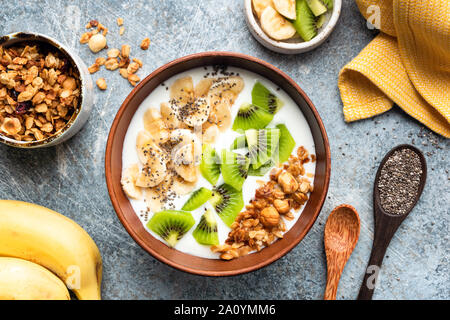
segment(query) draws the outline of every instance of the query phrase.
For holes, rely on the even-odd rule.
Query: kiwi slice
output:
[[[234,121],[232,129],[235,131],[241,130],[265,128],[273,119],[273,114],[269,113],[263,108],[253,104],[245,103],[241,105],[241,106]]]
[[[271,168],[275,166],[275,164],[273,160],[272,159],[270,160],[257,169],[254,169],[253,166],[251,166],[249,167],[248,176],[263,176],[268,172],[272,169]]]
[[[279,109],[285,104],[275,95],[268,90],[264,85],[257,81],[253,87],[252,92],[252,104],[256,105],[262,108],[269,113],[273,115],[277,113]],[[257,127],[253,129],[258,129]]]
[[[247,146],[246,138],[245,135],[244,135],[237,137],[233,142],[230,148],[230,150],[241,149],[246,148]]]
[[[278,163],[278,156],[277,152],[279,143],[280,131],[279,129],[271,128],[261,129],[257,130],[253,129],[245,131],[245,135],[247,140],[250,160],[253,169],[257,169],[267,162],[271,159]]]
[[[216,184],[220,176],[220,160],[216,153],[215,149],[209,144],[204,144],[202,151],[202,160],[200,164],[200,170],[204,178],[212,184],[212,186]]]
[[[174,247],[179,240],[192,228],[195,223],[194,219],[190,213],[185,211],[171,210],[166,210],[155,213],[151,219],[147,224],[147,227],[154,232],[164,239],[170,247]]]
[[[324,25],[325,21],[325,15],[321,15],[321,17],[320,15],[316,21],[316,28],[318,29],[322,27]]]
[[[244,203],[242,192],[235,189],[231,186],[227,184],[223,184],[213,189],[213,196],[209,201],[214,208],[217,213],[226,225],[230,226],[234,222],[236,217],[243,207]]]
[[[295,141],[287,128],[284,124],[278,124],[276,127],[280,130],[279,149],[278,155],[279,159],[278,158],[278,163],[282,163],[288,160],[296,144]]]
[[[225,182],[230,185],[238,191],[242,190],[242,186],[247,176],[250,163],[249,159],[243,155],[224,149],[222,151],[222,158],[221,169],[223,178]]]
[[[313,13],[316,17],[321,15],[327,12],[327,7],[320,1],[322,0],[306,0],[307,3],[309,7]]]
[[[329,10],[333,9],[333,1],[335,0],[321,0],[326,6],[328,9]]]
[[[219,245],[218,231],[217,222],[212,211],[213,210],[207,210],[201,217],[199,222],[192,234],[195,239],[199,244],[208,245]]]
[[[306,0],[296,0],[296,8],[297,18],[293,22],[294,27],[297,31],[304,41],[309,41],[317,35],[316,23],[315,22],[315,17],[313,13],[307,4]]]
[[[193,192],[189,199],[187,201],[182,208],[182,210],[186,211],[190,211],[194,210],[198,208],[203,204],[210,199],[212,195],[212,191],[207,189],[203,187],[201,187],[201,188]]]

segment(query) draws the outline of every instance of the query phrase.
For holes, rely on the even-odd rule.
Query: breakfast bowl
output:
[[[136,86],[122,104],[113,122],[107,142],[105,160],[105,175],[110,198],[119,219],[129,234],[140,246],[154,257],[170,266],[189,273],[207,276],[230,276],[249,272],[263,267],[279,259],[293,248],[306,236],[319,214],[327,194],[330,176],[330,153],[327,135],[319,114],[311,101],[297,84],[283,72],[270,64],[259,59],[239,53],[225,52],[205,52],[191,55],[174,60],[154,71]],[[309,147],[314,149],[314,165],[310,176],[314,176],[314,188],[299,217],[282,237],[261,250],[229,261],[211,257],[207,254],[196,254],[183,249],[167,245],[140,220],[149,212],[140,211],[135,200],[131,200],[129,189],[126,193],[122,187],[130,181],[123,181],[123,174],[130,163],[129,157],[136,145],[136,116],[140,120],[142,116],[146,117],[148,113],[141,107],[154,106],[156,102],[156,97],[168,95],[170,83],[174,76],[183,77],[173,82],[178,84],[186,79],[186,74],[195,74],[194,70],[205,72],[197,79],[204,79],[222,72],[229,76],[246,78],[250,75],[259,79],[270,79],[270,88],[290,103],[283,107],[288,115],[286,121],[294,137],[310,135]],[[244,102],[244,92],[250,96],[250,88],[246,81],[242,99],[238,98],[235,104]],[[245,186],[241,188],[245,199],[253,195],[254,190],[248,191]],[[187,235],[178,242],[190,242]],[[294,115],[288,113],[298,113],[299,119]],[[302,127],[308,130],[303,132]],[[227,138],[228,133],[222,137]]]
[[[315,49],[327,39],[335,28],[341,12],[342,0],[333,0],[333,8],[323,15],[324,21],[317,31],[317,35],[308,41],[303,41],[299,35],[286,40],[276,40],[268,36],[268,35],[263,29],[252,4],[252,0],[244,0],[245,2],[244,8],[247,25],[251,33],[260,44],[269,49],[276,52],[286,54],[296,54],[306,52]]]
[[[89,117],[93,103],[93,84],[87,68],[83,61],[71,50],[53,38],[42,34],[30,32],[19,32],[0,37],[0,50],[1,56],[0,79],[0,142],[10,146],[21,148],[38,148],[54,146],[69,139],[81,129]]]

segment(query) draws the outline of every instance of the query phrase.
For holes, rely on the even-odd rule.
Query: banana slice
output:
[[[207,96],[208,92],[214,81],[214,79],[212,78],[207,78],[199,81],[195,87],[194,92],[195,99],[196,98],[203,98]]]
[[[160,110],[162,118],[167,128],[171,130],[175,129],[180,127],[181,122],[179,121],[178,114],[178,108],[176,104],[170,104],[163,102],[160,106]]]
[[[144,127],[147,131],[151,132],[152,128],[153,130],[154,124],[155,122],[159,122],[162,118],[160,111],[155,108],[149,108],[145,113],[143,117]],[[166,126],[162,125],[160,129],[164,128]]]
[[[206,95],[212,83],[212,79],[204,79],[198,83],[194,91],[192,77],[185,77],[183,78],[177,79],[171,87],[171,92],[170,94],[172,103],[178,106],[178,113],[184,123],[191,127],[200,126],[209,118],[209,106],[206,101],[207,100],[201,97]]]
[[[141,171],[136,180],[136,185],[140,187],[153,187],[159,185],[164,179],[167,173],[167,169],[166,164],[168,160],[166,155],[160,148],[153,144],[147,144],[145,147],[144,155],[147,159]]]
[[[198,138],[190,129],[176,129],[170,132],[170,140],[173,142],[184,143],[182,144],[191,143],[199,143]]]
[[[213,84],[210,89],[208,93],[208,103],[212,110],[213,113],[219,104],[226,104],[230,109],[233,104],[235,100],[240,93],[244,87],[244,82],[242,78],[238,76],[233,76],[231,77],[226,77],[217,79]]]
[[[176,194],[181,195],[185,195],[191,192],[196,186],[196,181],[194,182],[190,182],[186,181],[177,175],[173,180],[172,189]]]
[[[221,103],[215,106],[215,111],[210,120],[215,123],[220,131],[223,132],[227,130],[231,125],[232,121],[232,117],[229,105],[228,103]]]
[[[143,130],[138,133],[136,141],[136,147],[139,159],[142,164],[146,163],[148,159],[148,148],[154,146],[156,146],[156,139],[147,131]]]
[[[260,21],[262,28],[267,35],[276,40],[285,40],[291,38],[295,35],[296,31],[292,24],[288,21],[273,8],[269,5],[262,13]]]
[[[173,188],[175,174],[173,170],[174,170],[173,164],[169,161],[167,165],[168,172],[162,183],[155,187],[151,188],[147,188],[145,192],[145,198],[144,198],[148,208],[151,212],[157,212],[163,210],[168,201],[170,201],[174,191]]]
[[[195,163],[197,164],[201,161],[202,145],[201,141],[196,134],[194,134],[191,130],[187,129],[176,129],[171,132],[170,139],[173,143],[177,143],[179,144],[178,148],[188,144],[193,144],[194,149],[194,153]],[[179,150],[177,149],[176,148],[175,152]],[[175,155],[174,153],[173,156]]]
[[[166,125],[159,110],[153,108],[149,108],[145,113],[143,119],[144,123],[144,127],[155,139],[159,143],[163,143],[167,141],[169,137],[169,133],[167,129]]]
[[[163,200],[161,196],[158,191],[155,190],[155,188],[147,188],[145,192],[145,199],[144,199],[148,209],[152,212],[158,212],[162,210],[163,206]]]
[[[138,164],[134,164],[123,171],[121,181],[122,187],[127,196],[133,199],[137,199],[138,200],[142,198],[142,192],[141,188],[136,186],[136,181],[139,174],[139,168]]]
[[[191,102],[192,102],[193,98],[194,90],[193,81],[191,77],[186,77],[178,79],[172,84],[172,85],[170,89],[170,99],[175,101],[176,104],[181,105]]]
[[[190,182],[196,182],[198,179],[198,168],[195,166],[191,164],[192,165],[181,165],[177,166],[175,170],[176,170],[177,174],[181,176],[185,181]]]
[[[296,19],[296,0],[273,0],[274,7],[280,14],[289,19],[294,20]]]
[[[136,181],[136,185],[140,187],[147,188],[153,187],[159,185],[163,180],[167,172],[164,164],[156,160],[149,163],[147,163],[143,168],[138,177]]]
[[[213,100],[216,99],[226,92],[231,92],[235,95],[238,96],[244,87],[244,83],[243,79],[239,76],[229,76],[227,77],[218,78],[213,84],[210,89],[208,94]]]
[[[230,109],[238,96],[244,87],[244,82],[242,78],[238,76],[219,78],[211,87],[208,94],[208,102],[211,108],[211,114],[210,112],[209,122],[217,125],[220,131],[226,131],[230,127],[232,119]]]
[[[271,5],[272,5],[272,0],[252,0],[253,8],[253,9],[256,14],[258,18],[261,18],[261,15],[265,8]]]
[[[210,124],[208,121],[204,127],[205,128],[206,127],[202,136],[202,142],[205,143],[211,144],[215,142],[219,134],[219,129],[217,125],[215,124]]]
[[[197,181],[198,177],[198,166],[195,162],[200,160],[196,159],[194,155],[194,144],[190,143],[185,145],[181,147],[176,151],[174,155],[173,160],[175,167],[175,172],[182,177],[185,181],[192,182]]]
[[[154,138],[149,132],[145,130],[142,130],[138,132],[136,140],[136,147],[139,149],[146,145],[147,144],[151,143],[155,143],[155,139]]]
[[[177,170],[177,167],[181,165],[193,165],[194,163],[194,154],[193,145],[194,144],[190,143],[189,144],[183,145],[177,148],[176,146],[173,150],[174,152],[174,156],[172,160],[175,166],[175,170]]]
[[[180,108],[180,114],[182,115],[184,123],[191,127],[201,126],[205,122],[207,121],[210,113],[210,107],[208,104],[206,99],[202,98],[199,98],[192,102],[193,103],[188,103],[181,107]]]

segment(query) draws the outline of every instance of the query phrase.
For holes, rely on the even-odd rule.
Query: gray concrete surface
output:
[[[94,80],[103,75],[110,86],[104,93],[97,90],[93,112],[85,128],[67,143],[45,150],[22,150],[0,145],[0,198],[22,200],[41,204],[67,215],[85,228],[98,244],[104,260],[103,298],[111,299],[322,299],[326,280],[326,263],[323,248],[324,223],[331,209],[342,203],[352,204],[360,213],[362,225],[359,242],[344,271],[338,291],[338,299],[355,299],[371,249],[373,235],[372,184],[379,161],[388,150],[399,143],[412,143],[425,152],[429,167],[427,184],[420,202],[396,234],[387,253],[374,299],[450,299],[449,280],[449,142],[434,134],[396,107],[391,111],[375,118],[348,124],[344,122],[337,82],[338,71],[349,61],[375,36],[376,31],[368,30],[353,0],[344,0],[341,17],[334,32],[324,44],[312,52],[290,56],[276,54],[260,46],[249,32],[245,23],[242,0],[202,0],[192,1],[170,0],[80,1],[60,0],[24,1],[2,0],[0,6],[0,34],[26,30],[38,31],[53,36],[74,49],[89,66],[96,58],[87,48],[77,42],[89,19],[97,19],[110,29],[109,47],[117,47],[124,43],[132,44],[132,52],[144,61],[144,68],[138,73],[143,76],[172,59],[200,51],[221,50],[241,52],[266,60],[286,72],[299,83],[315,104],[325,124],[331,144],[332,160],[332,176],[328,197],[321,214],[311,231],[299,245],[282,259],[263,269],[249,274],[228,278],[206,278],[177,271],[157,261],[139,247],[127,233],[118,220],[108,197],[104,174],[104,150],[109,129],[117,110],[132,88],[119,74],[103,70],[94,75]],[[153,41],[148,52],[138,49],[139,41],[148,36]],[[115,20],[124,17],[126,32],[120,38]]]

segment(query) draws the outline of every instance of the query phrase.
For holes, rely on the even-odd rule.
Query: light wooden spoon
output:
[[[338,286],[341,275],[346,263],[355,247],[359,237],[360,231],[360,219],[356,209],[349,205],[344,204],[335,208],[328,217],[325,227],[324,236],[324,242],[327,261],[327,282],[324,297],[325,300],[335,300]]]

